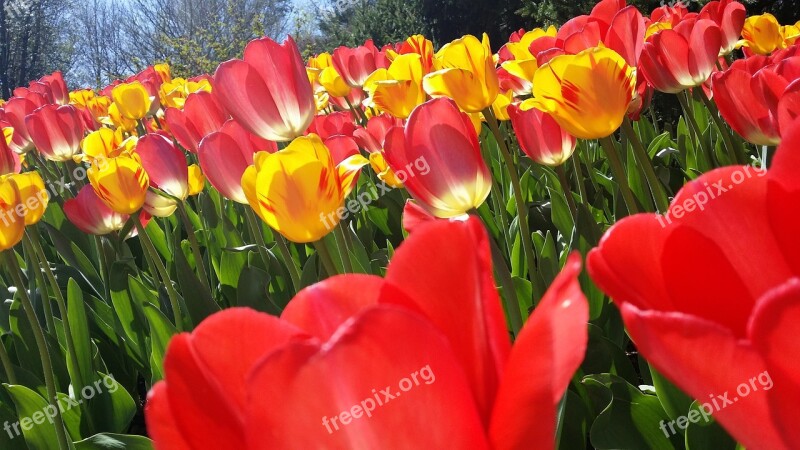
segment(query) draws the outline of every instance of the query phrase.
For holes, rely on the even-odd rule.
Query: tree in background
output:
[[[315,43],[319,50],[330,50],[340,45],[355,46],[362,44],[367,39],[371,39],[379,46],[403,40],[413,34],[430,34],[430,28],[422,14],[422,0],[334,0],[318,16],[319,35]]]
[[[15,87],[26,85],[31,81],[57,69],[66,70],[70,69],[73,43],[70,35],[61,31],[69,27],[68,16],[69,4],[67,0],[0,0],[0,97],[8,98]]]

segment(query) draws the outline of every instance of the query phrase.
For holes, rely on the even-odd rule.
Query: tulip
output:
[[[554,449],[557,406],[584,355],[587,339],[588,306],[577,279],[581,264],[576,257],[570,259],[520,333],[512,348],[492,275],[489,238],[476,218],[465,222],[438,221],[420,226],[397,250],[384,277],[352,274],[334,277],[301,291],[287,306],[280,318],[242,308],[227,309],[206,319],[191,333],[174,337],[165,355],[165,377],[149,394],[145,415],[156,449],[191,448],[232,448],[250,450],[273,448],[383,448],[388,441],[396,448],[508,449],[521,448]],[[398,385],[412,373],[420,382],[405,386],[400,400],[389,400],[370,391],[377,386]],[[351,411],[364,400],[365,404],[348,422],[337,421],[338,411]]]
[[[794,78],[800,79],[800,70],[796,75],[781,69],[790,68],[788,64],[760,66],[752,63],[753,57],[746,60],[738,60],[726,71],[715,74],[712,79],[714,99],[722,116],[734,130],[748,141],[760,145],[776,145],[780,142],[779,119],[779,101],[784,97],[784,93]],[[800,69],[800,57],[794,57],[786,62],[795,62]]]
[[[80,150],[80,143],[83,137],[83,125],[77,110],[73,105],[60,106],[52,105],[46,105],[39,108],[25,118],[25,124],[33,142],[39,152],[47,159],[53,161],[64,161],[71,160]]]
[[[506,91],[508,92],[502,93],[502,92],[496,97],[495,101],[492,105],[492,110],[496,118],[501,121],[507,121],[511,119],[508,113],[508,109],[510,105],[514,102],[514,92],[511,90]],[[479,128],[475,130],[479,133]]]
[[[95,192],[92,186],[83,186],[75,198],[66,200],[63,207],[64,212],[68,219],[79,229],[87,234],[98,235],[105,235],[123,228],[130,217],[126,214],[121,214],[116,212],[112,209],[102,200],[98,196]]]
[[[444,45],[434,56],[434,67],[436,71],[426,75],[423,81],[424,90],[433,97],[451,97],[461,109],[467,112],[476,113],[492,105],[499,92],[499,83],[488,37],[485,33],[481,42],[474,36],[468,35]]]
[[[787,133],[790,129],[790,124],[795,121],[796,118],[800,117],[800,80],[795,80],[785,90],[779,101],[778,107],[779,129]]]
[[[19,173],[21,169],[21,161],[19,155],[11,150],[4,135],[0,139],[0,175],[3,175],[13,173]]]
[[[316,110],[314,95],[305,70],[301,56],[294,41],[289,36],[281,45],[268,38],[253,40],[245,47],[243,60],[231,60],[223,63],[218,67],[214,77],[215,93],[227,111],[243,126],[251,132],[265,139],[276,141],[288,141],[303,134],[312,120]]]
[[[342,76],[338,73],[334,67],[326,67],[320,71],[318,81],[321,86],[331,95],[337,97],[345,97],[350,93],[351,89]]]
[[[433,43],[422,35],[417,34],[409,37],[403,42],[400,45],[396,52],[397,55],[414,54],[419,55],[422,65],[423,73],[428,73],[433,70],[433,62],[434,48]]]
[[[359,155],[336,166],[330,152],[317,135],[312,134],[295,139],[284,150],[274,153],[260,152],[254,156],[254,165],[247,168],[242,176],[241,185],[248,202],[253,209],[268,225],[291,241],[299,243],[307,243],[319,240],[331,231],[338,222],[340,215],[336,213],[353,187],[360,168],[368,162]]]
[[[308,129],[308,133],[313,133],[318,135],[323,141],[335,135],[352,136],[356,128],[352,114],[346,111],[339,111],[328,114],[316,115]]]
[[[34,148],[34,146],[25,123],[25,117],[33,113],[39,107],[33,98],[27,97],[11,97],[3,106],[5,119],[14,130],[10,147],[15,153],[24,154]]]
[[[558,125],[556,121],[548,114],[535,108],[530,107],[524,103],[520,105],[511,105],[508,110],[512,125],[519,142],[520,147],[528,157],[540,164],[552,167],[558,166],[566,162],[574,151],[578,141]]]
[[[110,208],[117,213],[129,215],[133,214],[140,210],[144,204],[147,195],[149,184],[149,177],[135,154],[131,156],[122,156],[105,159],[95,160],[87,171],[87,175],[91,185],[99,198]]]
[[[385,114],[370,118],[365,127],[358,128],[352,133],[354,138],[360,147],[370,153],[380,152],[384,147],[386,136],[391,128],[396,126],[403,127],[403,121]]]
[[[381,151],[369,154],[369,160],[371,167],[381,181],[392,188],[401,188],[405,185],[403,183],[397,176],[388,164],[386,163],[384,153]]]
[[[187,199],[189,191],[188,169],[184,153],[175,147],[171,140],[161,134],[150,133],[138,140],[135,150],[140,160],[141,165],[148,174],[150,185],[168,195],[171,199],[152,190],[148,191],[144,209],[153,216],[160,217],[166,217],[172,214],[177,207],[177,202]]]
[[[204,190],[205,183],[205,177],[200,167],[196,164],[193,164],[188,167],[188,195],[193,196],[197,195]]]
[[[65,105],[70,102],[69,93],[63,75],[61,71],[56,71],[51,74],[44,76],[38,81],[45,84],[50,88],[54,102],[60,105]]]
[[[642,52],[640,69],[647,80],[656,90],[668,93],[678,93],[688,88],[700,86],[705,82],[714,70],[721,47],[721,30],[713,21],[706,19],[685,19],[674,28],[661,31],[652,36],[645,44]]]
[[[189,95],[198,92],[211,92],[212,88],[210,77],[207,75],[186,79],[180,78],[176,78],[169,81],[165,81],[159,88],[159,96],[161,103],[164,107],[171,107],[180,109],[184,108],[185,102]]]
[[[418,107],[412,113],[405,128],[395,127],[388,132],[385,144],[385,158],[395,173],[402,172],[406,175],[403,181],[409,193],[434,216],[445,218],[459,216],[479,207],[488,196],[491,189],[491,175],[482,157],[476,132],[469,117],[460,111],[454,100],[442,98],[429,101]]]
[[[593,48],[581,52],[576,55],[565,55],[557,56],[538,70],[534,78],[534,95],[536,107],[550,114],[561,127],[573,136],[585,139],[595,139],[609,136],[621,125],[633,97],[636,81],[635,72],[619,54],[607,48]]]
[[[24,214],[24,207],[19,189],[14,180],[10,177],[2,177],[0,180],[0,251],[4,251],[12,248],[21,241],[24,234],[25,226],[25,221],[20,219]]]
[[[772,14],[768,13],[749,17],[745,20],[741,34],[743,38],[739,44],[747,49],[751,52],[758,55],[768,55],[774,51],[785,47],[783,34],[781,32],[780,24]]]
[[[219,103],[214,94],[205,91],[201,91],[189,95],[185,102],[183,110],[175,108],[168,108],[165,113],[165,120],[170,130],[180,145],[190,152],[196,153],[200,140],[211,133],[219,130],[228,118],[227,113]]]
[[[83,156],[87,159],[105,158],[117,156],[123,151],[128,150],[132,150],[132,145],[135,145],[136,137],[133,137],[125,141],[120,141],[121,136],[109,128],[104,127],[90,133],[82,140],[80,145],[83,152]]]
[[[132,82],[119,84],[113,88],[111,96],[121,116],[126,119],[133,120],[138,120],[144,118],[149,112],[152,106],[153,98],[143,84],[137,80]]]
[[[415,107],[425,101],[426,95],[422,87],[423,68],[420,55],[414,54],[398,55],[387,69],[377,69],[365,82],[364,87],[370,94],[372,102],[381,110],[385,111],[395,117],[403,119],[408,117]]]
[[[225,197],[243,204],[247,204],[247,200],[241,185],[241,179],[247,167],[253,164],[253,155],[262,150],[273,154],[278,149],[274,142],[264,140],[250,133],[235,121],[231,119],[224,124],[220,131],[210,134],[201,141],[198,151],[198,157],[200,165],[209,182]]]
[[[700,19],[709,19],[714,21],[720,28],[722,38],[721,43],[720,56],[726,55],[730,53],[734,50],[744,26],[746,14],[745,6],[737,1],[731,0],[715,0],[706,4],[702,9],[699,16]]]
[[[800,389],[796,376],[800,359],[795,343],[798,298],[800,293],[800,240],[796,232],[797,209],[785,207],[800,201],[800,185],[795,171],[800,163],[800,122],[794,122],[777,151],[769,171],[748,166],[723,167],[705,174],[685,186],[675,198],[667,215],[642,214],[625,218],[612,227],[587,258],[590,276],[619,306],[628,331],[642,355],[677,386],[701,402],[708,402],[709,393],[722,393],[759,375],[774,380],[774,388],[740,396],[735,403],[713,412],[713,416],[744,448],[777,450],[795,448],[800,435],[794,425]],[[770,267],[765,274],[760,268]]]
[[[332,64],[335,69],[351,87],[361,87],[369,76],[377,69],[388,67],[388,61],[383,57],[371,39],[365,42],[364,45],[354,48],[350,48],[342,46],[335,49],[332,55]]]
[[[13,180],[19,190],[21,207],[16,211],[18,215],[24,217],[24,225],[33,225],[39,222],[45,211],[49,201],[50,196],[44,185],[44,181],[38,172],[34,171],[10,174],[3,177]]]

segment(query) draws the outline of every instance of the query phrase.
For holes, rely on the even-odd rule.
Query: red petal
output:
[[[797,169],[800,165],[800,119],[796,119],[793,123],[788,126],[783,139],[776,152],[767,176],[768,181],[767,194],[769,220],[779,245],[791,267],[794,276],[800,276],[800,240],[797,233],[797,225],[800,221],[800,210],[795,206],[800,204],[800,178],[797,174]]]
[[[388,267],[386,279],[406,294],[407,298],[384,296],[380,302],[403,305],[420,311],[447,336],[458,360],[466,372],[483,420],[487,424],[499,381],[510,350],[510,341],[493,276],[488,237],[479,220],[474,218],[464,222],[435,221],[415,231],[414,237],[399,247]]]
[[[145,413],[146,425],[148,434],[153,441],[155,450],[193,450],[189,444],[183,437],[172,413],[170,409],[168,398],[167,386],[165,382],[161,381],[154,385],[148,394],[145,406]]]
[[[493,449],[525,449],[536,443],[536,449],[549,450],[553,448],[556,420],[556,409],[568,386],[573,375],[583,360],[586,350],[589,313],[588,303],[580,288],[577,278],[581,269],[580,256],[573,254],[521,331],[512,349],[500,387],[492,416],[490,433]]]
[[[440,448],[471,449],[489,448],[464,374],[454,357],[447,341],[436,328],[416,314],[383,305],[366,311],[346,324],[323,346],[306,343],[293,343],[275,352],[262,362],[249,380],[250,401],[247,443],[249,450],[284,448],[384,448],[388,445],[397,449]],[[386,390],[396,398],[388,399],[379,391]],[[243,448],[229,445],[224,448]]]

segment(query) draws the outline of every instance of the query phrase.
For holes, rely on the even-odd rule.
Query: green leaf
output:
[[[125,435],[105,433],[100,433],[84,440],[74,443],[75,450],[152,450],[153,446],[152,441],[145,437],[141,436]]]
[[[178,332],[175,327],[169,320],[156,306],[146,303],[144,306],[144,313],[149,325],[150,333],[150,353],[151,381],[153,384],[157,381],[163,378],[163,362],[167,346],[172,336]]]
[[[654,387],[657,395],[664,409],[672,420],[680,416],[686,415],[694,400],[684,393],[651,366],[650,371]]]
[[[193,323],[198,324],[204,319],[210,315],[220,310],[219,306],[214,302],[209,291],[202,283],[190,267],[182,251],[176,251],[174,255],[176,273],[181,289],[181,294],[184,300],[186,308]]]
[[[55,410],[41,395],[22,385],[3,385],[12,398],[15,405],[19,419],[19,427],[12,429],[14,433],[18,429],[22,431],[25,441],[31,450],[60,450],[55,426],[48,418],[54,416]]]
[[[84,380],[88,378],[89,374],[93,373],[92,362],[92,349],[88,322],[84,305],[83,294],[75,280],[70,278],[68,282],[67,293],[67,312],[72,339],[75,347],[75,354],[78,364],[77,371],[80,373],[74,373],[72,377],[73,383],[77,380]],[[67,358],[68,369],[73,369],[69,372],[72,374],[76,370],[72,366],[71,359]]]

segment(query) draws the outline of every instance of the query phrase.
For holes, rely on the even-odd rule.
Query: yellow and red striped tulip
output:
[[[145,202],[149,185],[149,177],[136,155],[95,160],[87,171],[88,178],[96,194],[109,208],[120,214],[132,214],[140,210]]]

